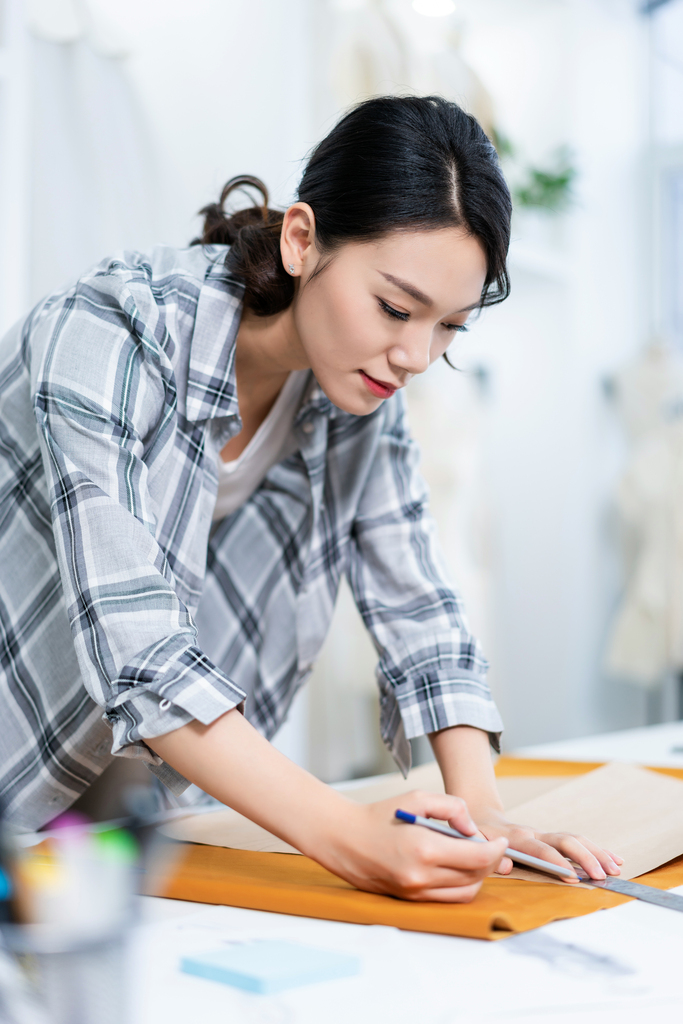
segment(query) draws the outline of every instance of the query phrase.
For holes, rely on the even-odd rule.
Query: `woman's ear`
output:
[[[315,244],[315,216],[311,207],[306,203],[299,202],[289,207],[284,215],[281,232],[280,247],[283,264],[286,271],[293,277],[301,277],[316,264],[319,257]]]

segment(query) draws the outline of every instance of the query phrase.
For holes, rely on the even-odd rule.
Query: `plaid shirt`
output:
[[[46,298],[0,342],[0,799],[9,818],[25,828],[39,827],[76,799],[117,754],[143,759],[171,790],[180,793],[188,783],[144,743],[196,719],[206,724],[245,701],[248,718],[269,738],[281,724],[294,695],[309,674],[330,623],[340,576],[345,572],[378,652],[382,735],[404,772],[410,766],[409,738],[461,723],[497,733],[502,726],[485,681],[486,663],[465,624],[459,600],[447,581],[400,393],[364,418],[333,407],[312,375],[293,426],[299,449],[271,469],[252,497],[239,510],[212,526],[217,483],[216,450],[241,429],[234,371],[235,342],[242,309],[242,286],[223,267],[224,248],[176,250],[160,246],[149,255],[127,253],[104,261],[67,290]]]

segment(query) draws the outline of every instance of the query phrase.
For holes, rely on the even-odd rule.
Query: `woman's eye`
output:
[[[409,319],[410,315],[409,313],[400,311],[391,306],[383,300],[378,299],[380,307],[385,313],[394,318],[405,322]]]
[[[382,299],[378,299],[380,307],[385,313],[393,318],[404,322],[409,320],[410,314],[406,312],[398,310],[390,305]],[[468,326],[452,323],[445,323],[441,325],[448,331],[454,334],[468,332]]]

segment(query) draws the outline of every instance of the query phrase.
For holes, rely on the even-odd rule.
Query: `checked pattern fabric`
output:
[[[278,729],[298,688],[308,676],[328,630],[341,573],[345,573],[378,652],[382,736],[405,772],[411,763],[408,739],[453,724],[471,724],[497,735],[502,725],[485,680],[486,663],[465,622],[459,598],[447,580],[400,393],[366,418],[344,413],[329,403],[312,374],[294,423],[298,450],[272,468],[250,499],[233,514],[212,525],[217,484],[216,451],[241,429],[234,371],[235,342],[242,309],[242,285],[224,269],[225,246],[180,250],[160,246],[148,254],[124,253],[104,261],[69,288],[46,298],[0,342],[0,799],[9,820],[32,830],[54,817],[89,786],[115,755],[141,758],[171,791],[180,794],[188,783],[144,742],[195,719],[207,724],[234,707],[245,707],[249,719],[269,738]]]

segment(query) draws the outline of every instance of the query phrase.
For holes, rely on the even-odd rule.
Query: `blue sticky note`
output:
[[[360,961],[358,957],[283,941],[264,940],[182,958],[181,970],[186,973],[231,985],[252,992],[263,994],[277,993],[287,989],[316,982],[352,976],[360,972]]]

